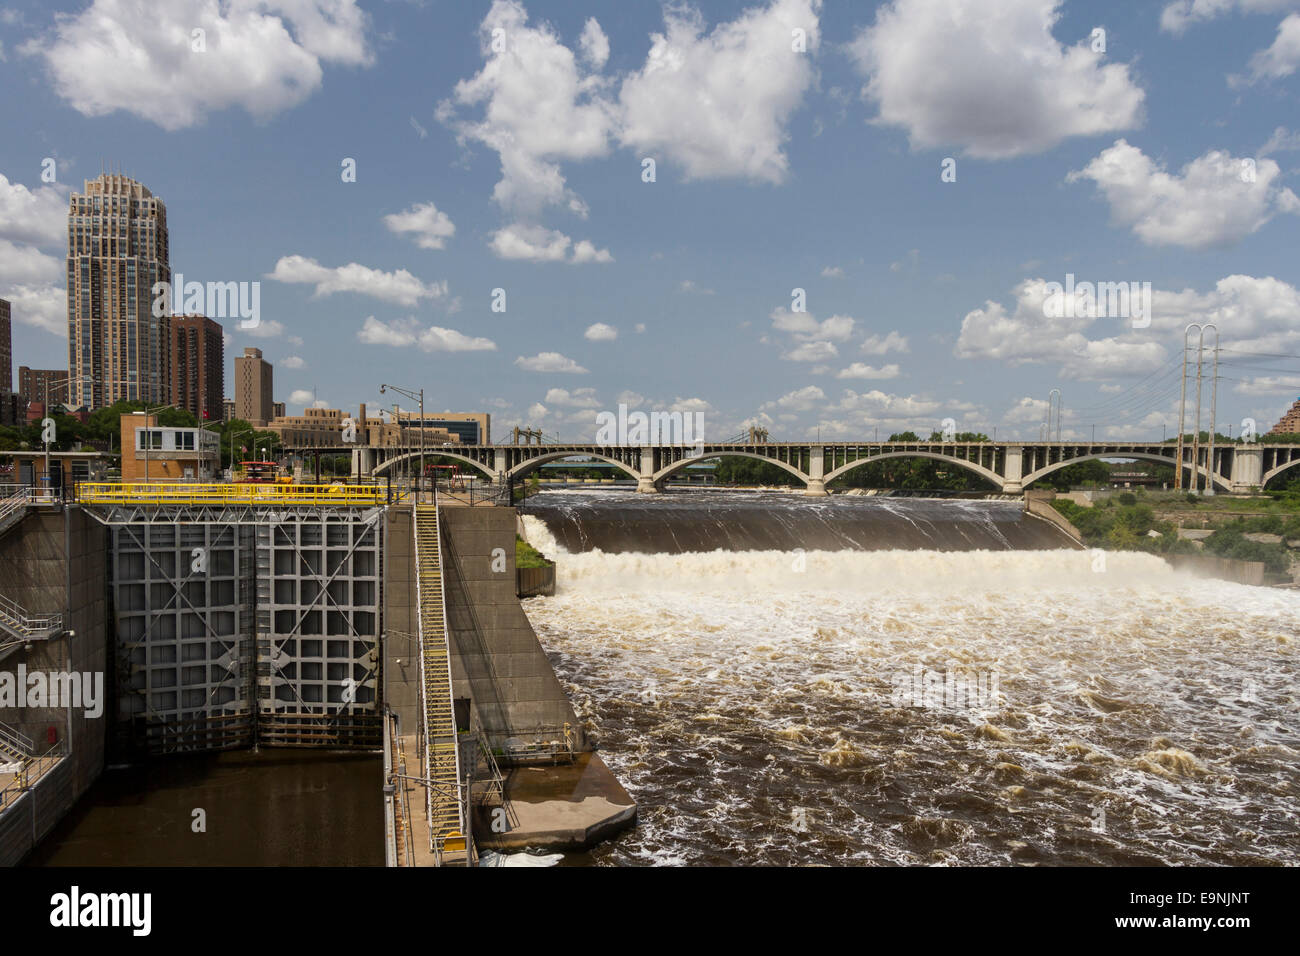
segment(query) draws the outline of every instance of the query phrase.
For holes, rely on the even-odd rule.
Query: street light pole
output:
[[[414,401],[418,401],[420,418],[419,427],[419,471],[416,484],[416,496],[418,502],[425,470],[425,450],[424,440],[425,426],[424,403],[424,388],[420,388],[418,392],[412,390],[388,384],[381,384],[380,389],[381,394],[390,389]],[[399,435],[400,433],[400,418],[395,415],[395,419],[399,425]]]

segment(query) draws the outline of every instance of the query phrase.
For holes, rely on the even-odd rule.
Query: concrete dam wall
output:
[[[516,596],[515,538],[516,520],[514,508],[442,508],[447,621],[452,640],[452,674],[457,697],[469,700],[494,747],[511,738],[529,741],[563,738],[566,723],[575,737],[575,749],[589,750],[570,704]],[[385,606],[388,634],[385,697],[406,730],[419,723],[419,665],[414,635],[418,634],[411,508],[395,507],[388,512]]]
[[[10,634],[0,634],[0,674],[55,674],[104,675],[103,691],[106,695],[111,671],[107,622],[107,558],[105,529],[77,507],[35,507],[0,536],[0,594],[32,615],[61,614],[67,634],[24,644],[10,641]],[[26,772],[25,788],[13,777],[0,774],[0,790],[10,788],[0,799],[0,865],[16,865],[49,832],[103,771],[110,714],[106,701],[99,699],[100,714],[91,717],[83,706],[0,705],[0,722],[30,741],[39,759]]]

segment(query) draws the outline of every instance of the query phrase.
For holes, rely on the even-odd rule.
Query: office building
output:
[[[220,468],[219,436],[213,431],[197,428],[159,427],[155,415],[136,412],[122,415],[120,420],[121,476],[123,482],[187,479],[212,481]]]

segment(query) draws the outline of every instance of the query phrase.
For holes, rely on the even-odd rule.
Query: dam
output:
[[[516,507],[443,505],[432,530],[427,508],[378,493],[347,508],[282,503],[222,513],[191,504],[193,522],[156,521],[158,510],[37,503],[0,541],[7,594],[32,613],[66,610],[73,634],[20,649],[30,669],[44,660],[113,673],[106,717],[6,711],[0,719],[55,757],[47,788],[21,790],[6,846],[35,827],[42,845],[22,852],[31,864],[93,862],[461,865],[488,853],[546,852],[566,865],[1271,864],[1288,860],[1296,771],[1287,731],[1300,595],[1187,577],[1150,555],[1110,553],[1104,565],[1018,501],[699,491],[648,496],[606,489],[544,492]],[[189,827],[190,806],[246,806],[238,838],[263,850],[177,857],[159,841],[132,857],[109,831],[145,835]],[[326,848],[288,832],[275,839],[258,804],[269,802],[306,821],[364,815],[357,842]],[[513,556],[516,531],[555,563],[555,593],[519,600]],[[460,806],[430,799],[426,744],[444,739],[463,789]],[[430,659],[442,660],[450,684],[430,683]],[[427,707],[431,685],[448,699],[443,712]],[[435,579],[443,597],[436,613],[424,596]],[[60,604],[71,585],[84,605]]]

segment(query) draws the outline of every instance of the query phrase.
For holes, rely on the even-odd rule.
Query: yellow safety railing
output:
[[[436,502],[416,505],[414,524],[417,596],[419,607],[419,634],[422,646],[421,674],[424,691],[424,723],[429,826],[432,850],[440,866],[445,853],[467,850],[464,828],[465,808],[461,800],[458,738],[454,715],[454,697],[446,619],[438,509]]]
[[[309,505],[366,506],[387,503],[386,488],[376,485],[360,485],[217,483],[84,483],[76,485],[77,501],[88,504],[145,505],[151,504],[183,506],[222,505]]]

